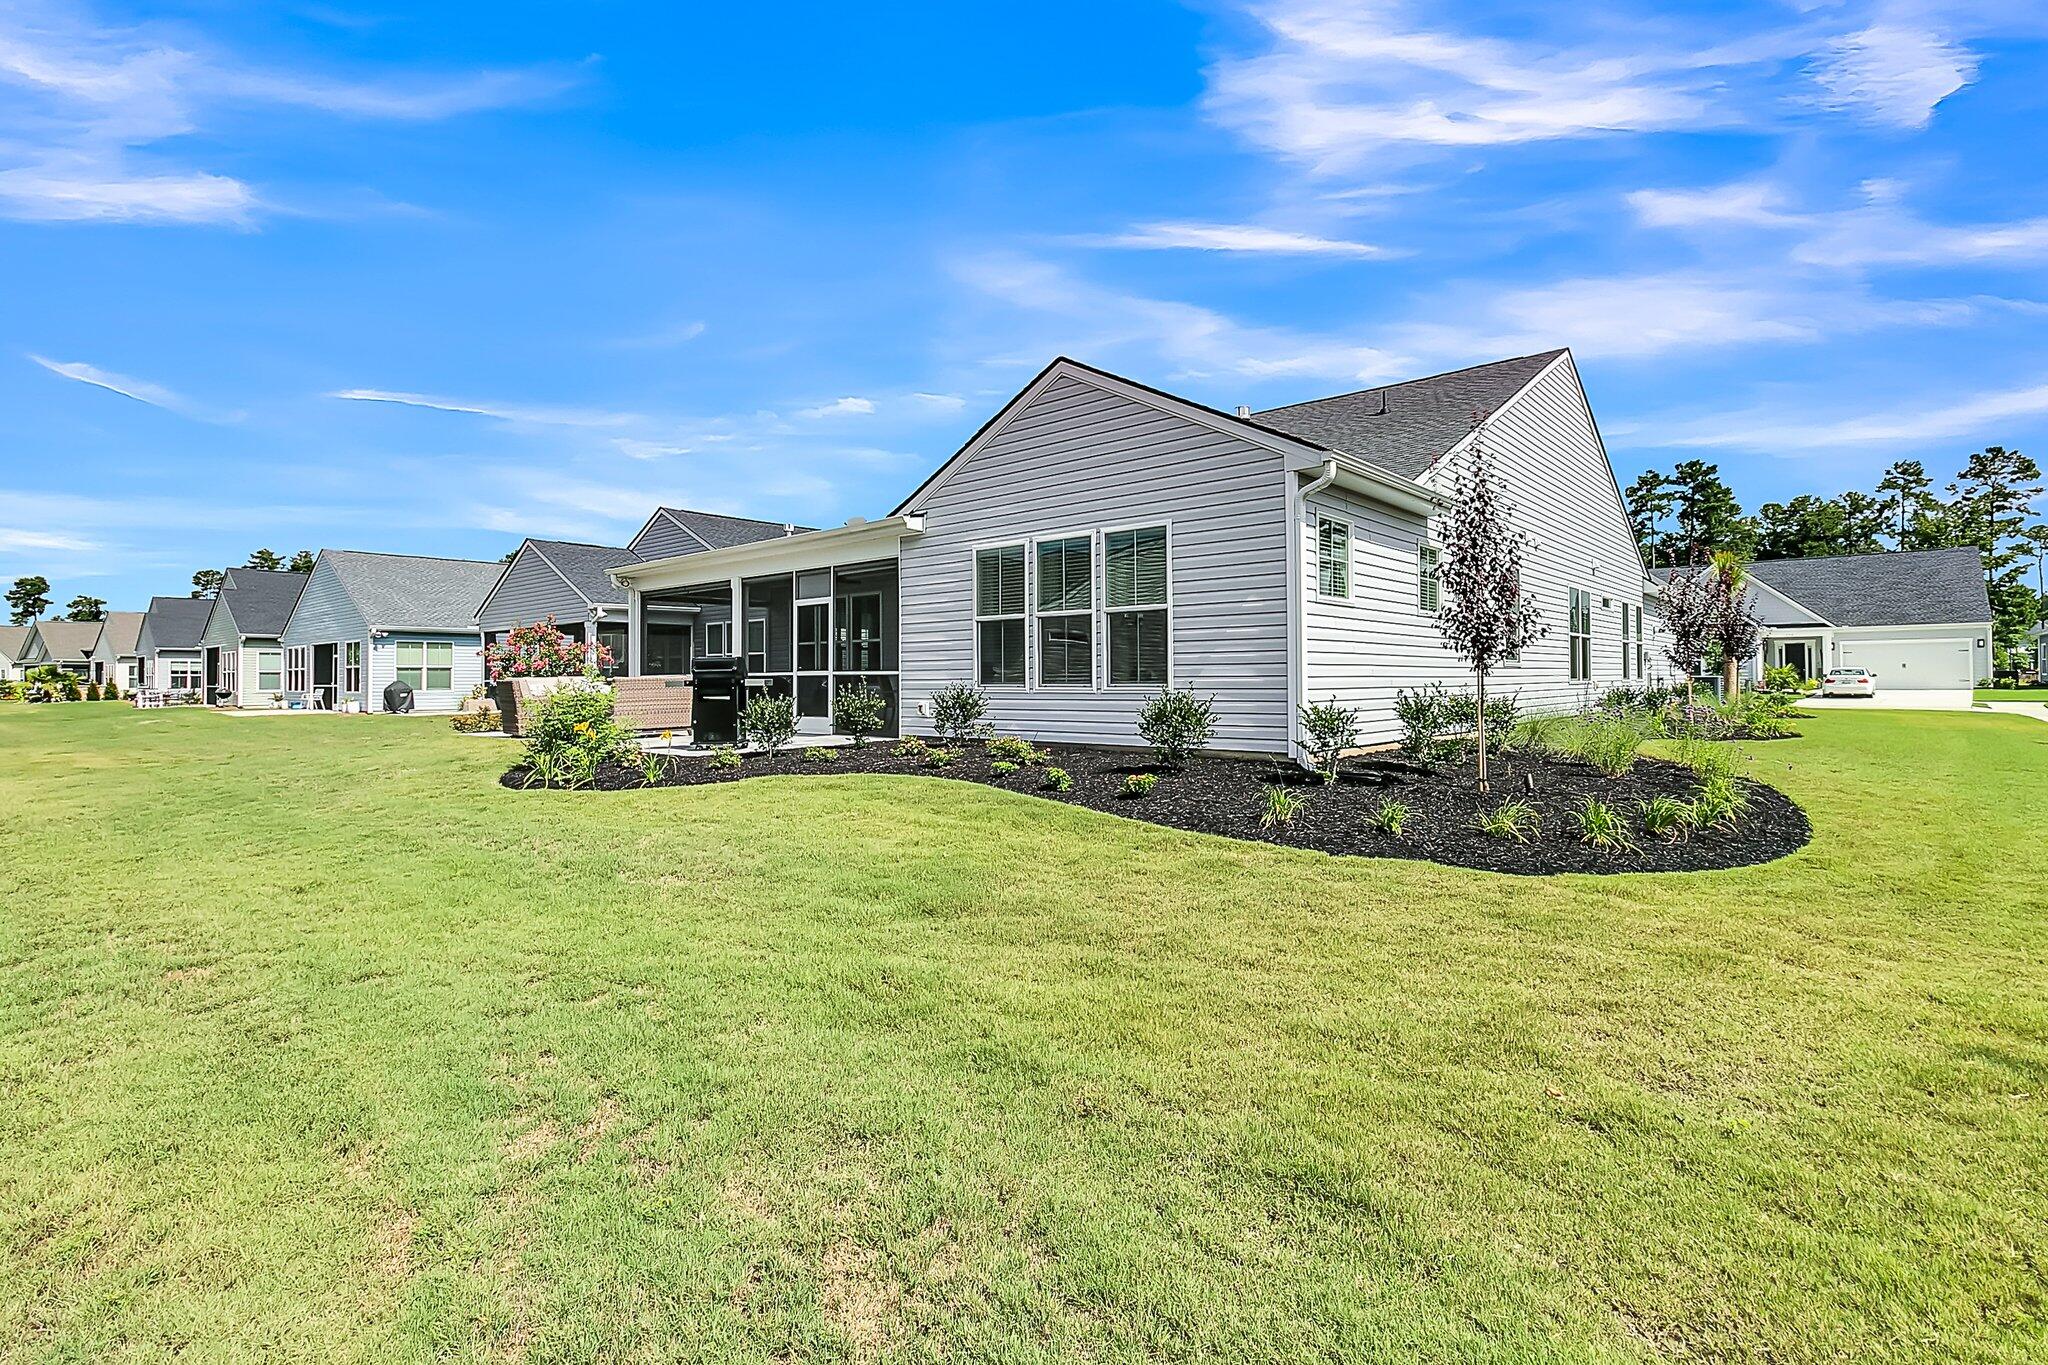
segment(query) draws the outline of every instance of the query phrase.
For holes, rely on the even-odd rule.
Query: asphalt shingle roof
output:
[[[25,626],[0,626],[0,658],[18,660],[22,654],[30,628]]]
[[[137,643],[145,613],[133,611],[109,611],[104,622],[104,641],[115,658],[134,655],[137,649]]]
[[[625,601],[624,591],[612,584],[608,576],[609,569],[641,561],[639,556],[625,548],[574,542],[530,539],[532,546],[560,571],[574,589],[588,601],[598,604],[616,604]]]
[[[307,581],[308,575],[281,571],[258,570],[244,567],[229,570],[227,582],[220,595],[240,635],[254,637],[272,637],[280,634]]]
[[[681,508],[663,507],[660,511],[674,519],[715,550],[764,540],[780,538],[791,532],[792,528],[786,524]],[[816,528],[797,526],[793,528],[798,533]]]
[[[1992,620],[1981,551],[1968,548],[1761,561],[1748,566],[1750,574],[1837,626],[1975,623]]]
[[[475,631],[477,610],[503,570],[502,562],[438,558],[369,552],[324,550],[321,556],[327,559],[345,590],[372,629],[408,628],[462,632]]]
[[[212,604],[208,598],[156,596],[152,598],[147,614],[147,624],[154,646],[159,649],[196,649],[199,645]]]
[[[1489,417],[1565,351],[1556,349],[1428,377],[1261,411],[1250,418],[1256,424],[1362,460],[1406,478],[1417,478],[1469,433],[1476,421]]]
[[[36,628],[48,657],[54,661],[84,660],[91,653],[100,638],[102,623],[97,621],[83,622],[56,619],[38,622]]]

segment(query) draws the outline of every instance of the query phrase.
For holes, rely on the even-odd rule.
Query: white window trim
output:
[[[282,649],[268,649],[260,648],[253,651],[255,658],[254,669],[255,673],[254,684],[257,691],[262,694],[267,695],[272,692],[283,692],[286,678]],[[275,655],[278,659],[278,665],[275,671],[278,680],[276,686],[266,686],[263,681],[265,657]]]
[[[342,643],[342,674],[343,692],[352,694],[363,691],[362,641],[347,641]]]
[[[764,615],[757,617],[749,617],[745,622],[746,650],[744,661],[748,677],[783,676],[772,671],[767,667],[771,633],[769,619]],[[762,667],[757,671],[752,664],[757,655],[754,645],[755,629],[758,625],[761,645],[758,654]]]
[[[1324,601],[1353,601],[1352,587],[1354,578],[1355,530],[1353,522],[1348,518],[1331,515],[1321,510],[1315,509],[1316,525],[1312,542],[1312,552],[1314,556],[1314,595]],[[1343,558],[1344,581],[1342,593],[1335,594],[1323,592],[1322,565],[1323,526],[1327,524],[1344,526],[1345,532],[1345,546]]]
[[[454,643],[450,641],[419,639],[401,639],[393,641],[393,678],[403,681],[402,675],[409,667],[402,662],[400,651],[409,646],[419,647],[421,661],[418,667],[420,682],[413,688],[418,693],[456,690],[456,656]],[[447,667],[449,682],[447,688],[435,688],[429,684],[429,675],[437,667],[431,663],[432,650],[437,644],[449,649],[449,661]]]
[[[705,654],[709,655],[726,656],[731,655],[731,623],[727,621],[705,622],[706,644]],[[718,632],[719,643],[714,643],[714,632]]]
[[[1174,530],[1171,518],[1157,518],[1131,523],[1100,527],[1098,542],[1102,548],[1101,561],[1102,588],[1098,610],[1101,618],[1099,629],[1103,690],[1123,693],[1148,692],[1173,687],[1176,675],[1174,637],[1174,573],[1173,568]],[[1165,599],[1162,603],[1113,608],[1107,602],[1106,538],[1116,532],[1163,529],[1166,537]],[[1159,683],[1115,683],[1111,666],[1108,621],[1110,614],[1162,611],[1166,614],[1166,648],[1165,679]]]
[[[1102,679],[1100,617],[1102,597],[1102,562],[1100,532],[1093,528],[1043,533],[1033,536],[1029,543],[1027,578],[1028,633],[1031,638],[1027,648],[1027,677],[1033,690],[1069,693],[1100,691]],[[1090,606],[1084,611],[1041,612],[1037,601],[1039,546],[1045,543],[1078,539],[1088,540],[1090,559]],[[1091,633],[1089,652],[1089,680],[1085,683],[1045,683],[1042,679],[1043,651],[1038,645],[1040,622],[1045,617],[1066,618],[1086,616],[1089,620]]]
[[[976,687],[1004,691],[1027,691],[1032,689],[1035,681],[1036,651],[1033,638],[1035,628],[1032,621],[1035,553],[1031,539],[1009,539],[977,543],[970,546],[970,590],[973,601],[970,648]],[[1015,615],[983,615],[980,611],[979,586],[979,559],[984,552],[1018,548],[1022,552],[1024,584],[1023,612]],[[984,622],[1022,621],[1024,628],[1024,665],[1022,681],[1014,683],[982,683],[981,628]]]
[[[1417,604],[1419,612],[1433,617],[1441,607],[1441,586],[1437,571],[1440,560],[1441,547],[1431,541],[1425,539],[1417,541],[1416,552],[1417,586]],[[1433,604],[1423,601],[1425,584],[1429,586],[1437,601]],[[1425,566],[1423,557],[1426,551],[1435,556]]]
[[[1568,680],[1575,683],[1592,681],[1594,674],[1594,634],[1592,628],[1592,608],[1593,596],[1589,589],[1568,588],[1568,620],[1567,625],[1568,655],[1567,664]],[[1578,642],[1582,638],[1586,643],[1585,653],[1586,669],[1582,676],[1578,671]],[[1578,629],[1580,619],[1579,602],[1584,601],[1584,617],[1587,628],[1582,634]]]
[[[288,693],[306,693],[310,691],[310,647],[301,645],[285,647],[284,690]]]

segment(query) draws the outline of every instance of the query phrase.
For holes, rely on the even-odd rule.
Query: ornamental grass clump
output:
[[[1474,820],[1474,828],[1488,836],[1521,844],[1528,844],[1540,830],[1540,813],[1531,804],[1518,800],[1508,800],[1482,813]]]
[[[1307,806],[1307,798],[1283,785],[1274,784],[1265,787],[1263,808],[1259,822],[1261,829],[1275,830],[1289,828]]]
[[[1638,804],[1639,821],[1647,834],[1666,843],[1680,843],[1689,838],[1693,830],[1693,809],[1690,804],[1670,795],[1660,794]]]
[[[1614,807],[1593,797],[1586,797],[1574,816],[1582,843],[1607,852],[1626,852],[1635,850],[1637,845],[1624,819]]]
[[[1735,778],[1724,774],[1716,774],[1705,779],[1691,801],[1692,821],[1696,828],[1734,832],[1748,813],[1749,799]]]
[[[1412,807],[1396,798],[1388,797],[1382,799],[1369,819],[1373,827],[1392,838],[1401,838],[1413,817]]]
[[[1610,778],[1619,778],[1631,770],[1642,746],[1651,735],[1642,718],[1632,715],[1617,715],[1595,710],[1578,717],[1576,726],[1570,737],[1571,752]]]

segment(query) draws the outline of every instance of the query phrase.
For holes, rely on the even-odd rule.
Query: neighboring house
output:
[[[92,683],[103,681],[103,675],[97,670],[94,655],[102,630],[101,621],[77,622],[59,619],[30,623],[21,662],[25,671],[53,665]]]
[[[1480,418],[1492,467],[1531,542],[1523,577],[1551,632],[1490,682],[1531,709],[1569,705],[1645,673],[1644,573],[1616,483],[1569,353],[1559,350],[1254,414],[1231,415],[1064,358],[1052,363],[886,519],[613,569],[629,596],[631,673],[653,672],[648,631],[660,612],[685,615],[701,641],[715,645],[744,620],[737,644],[759,689],[794,695],[803,729],[827,730],[833,691],[867,680],[901,703],[903,729],[924,731],[932,692],[951,682],[978,682],[997,729],[1041,740],[1133,745],[1138,708],[1168,685],[1214,698],[1216,750],[1299,754],[1299,706],[1333,698],[1359,711],[1361,744],[1397,739],[1396,693],[1433,682],[1469,688],[1471,675],[1438,638],[1435,521],[1449,503]]]
[[[139,636],[145,613],[132,611],[109,611],[102,623],[102,630],[91,657],[94,668],[103,683],[112,683],[125,693],[141,687],[142,663],[138,647]]]
[[[284,690],[283,659],[279,636],[308,579],[305,574],[244,568],[227,569],[222,587],[213,600],[200,639],[207,699],[210,703],[258,709],[274,706]]]
[[[1759,651],[1743,664],[1742,674],[1753,681],[1767,667],[1788,666],[1810,678],[1836,667],[1866,667],[1877,675],[1881,690],[1967,689],[1991,674],[1992,617],[1981,550],[1964,548],[1759,561],[1747,566],[1750,603],[1763,627]],[[1666,580],[1677,570],[1659,570]]]
[[[354,551],[321,550],[307,586],[280,635],[285,649],[285,694],[328,709],[341,709],[351,703],[368,710],[383,710],[383,691],[395,678],[411,686],[416,710],[453,712],[484,678],[476,610],[504,568],[502,563]]]
[[[23,677],[26,670],[22,662],[31,628],[24,626],[0,626],[0,681],[17,681]]]
[[[136,641],[145,680],[143,686],[165,692],[198,693],[203,687],[204,666],[201,642],[212,606],[210,598],[158,596],[152,598]]]

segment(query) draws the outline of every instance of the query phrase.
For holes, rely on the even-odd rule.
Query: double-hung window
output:
[[[1418,608],[1425,613],[1433,613],[1438,610],[1440,599],[1438,572],[1439,548],[1426,542],[1418,545]]]
[[[705,624],[706,654],[723,656],[730,654],[730,622],[716,621]]]
[[[446,641],[401,641],[396,644],[396,672],[398,680],[406,683],[416,691],[444,691],[452,688],[453,643]]]
[[[1575,681],[1590,681],[1592,676],[1592,601],[1590,592],[1578,589],[1569,589],[1569,624],[1570,680]]]
[[[191,661],[172,661],[169,670],[170,689],[174,691],[197,691],[201,686],[201,669],[197,660]]]
[[[1027,681],[1026,550],[1022,544],[981,549],[976,553],[975,620],[978,682],[984,685],[1022,685]]]
[[[1640,676],[1640,608],[1624,602],[1621,609],[1621,676],[1625,680]]]
[[[1169,650],[1168,529],[1164,526],[1106,531],[1103,536],[1105,632],[1108,652],[1108,681],[1110,685],[1166,686]]]
[[[1093,537],[1083,535],[1036,542],[1039,685],[1093,687]]]
[[[1350,595],[1350,555],[1351,527],[1348,522],[1319,515],[1317,519],[1317,591],[1320,596],[1338,599],[1348,599]]]
[[[349,693],[356,693],[362,691],[362,645],[360,641],[349,641],[344,646],[344,690]]]
[[[278,650],[260,650],[256,652],[257,674],[257,689],[262,692],[276,692],[282,690],[282,652]]]
[[[1643,609],[1639,604],[1633,608],[1635,626],[1634,631],[1635,661],[1635,676],[1639,681],[1647,677],[1646,664],[1647,654],[1644,634]]]
[[[304,646],[293,646],[286,649],[286,690],[290,692],[303,693],[308,690],[308,648]]]

